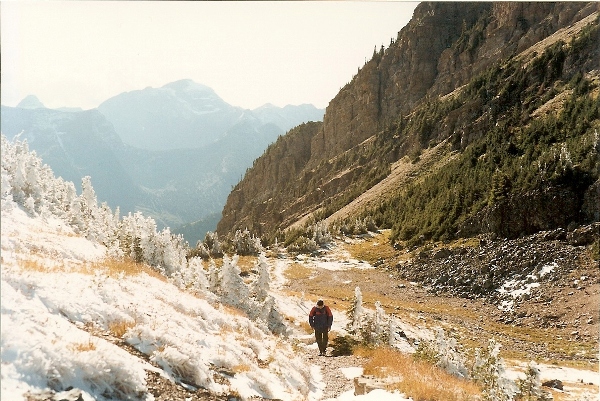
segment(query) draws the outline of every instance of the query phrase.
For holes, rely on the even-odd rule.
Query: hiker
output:
[[[325,305],[323,300],[319,299],[316,305],[311,310],[309,314],[309,323],[315,332],[316,341],[318,345],[320,353],[318,354],[325,357],[328,340],[328,333],[331,329],[333,321],[333,316],[329,307]]]

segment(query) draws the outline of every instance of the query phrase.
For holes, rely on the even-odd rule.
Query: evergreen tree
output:
[[[351,304],[347,312],[347,316],[349,320],[347,329],[350,334],[357,335],[360,331],[362,327],[365,312],[362,303],[362,294],[360,289],[357,285],[355,288],[355,294]]]
[[[270,281],[269,268],[265,254],[261,253],[259,256],[257,267],[258,271],[258,276],[252,288],[255,298],[257,302],[264,302],[269,295],[270,287]]]
[[[237,264],[238,256],[236,255],[230,260],[226,255],[223,259],[223,265],[221,269],[222,276],[221,285],[221,299],[227,304],[238,307],[244,310],[248,310],[249,290],[240,275],[241,271]]]

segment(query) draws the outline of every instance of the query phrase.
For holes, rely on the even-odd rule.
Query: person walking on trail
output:
[[[329,307],[325,305],[323,300],[321,298],[311,310],[309,314],[309,323],[315,332],[316,341],[320,351],[319,355],[325,357],[328,340],[328,333],[331,329],[333,321],[333,316]]]

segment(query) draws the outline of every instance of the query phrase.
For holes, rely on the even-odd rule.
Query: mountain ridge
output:
[[[2,106],[2,132],[10,139],[19,135],[60,175],[79,186],[83,176],[90,175],[101,201],[105,201],[113,208],[119,206],[123,214],[140,210],[154,218],[161,227],[169,226],[176,232],[180,227],[189,243],[194,243],[216,227],[215,215],[219,213],[232,186],[240,180],[244,172],[271,142],[285,133],[285,129],[305,120],[321,118],[323,111],[310,105],[275,107],[262,114],[228,105],[210,88],[190,80],[181,80],[165,85],[160,89],[148,88],[134,92],[139,101],[119,105],[122,118],[131,118],[125,124],[154,127],[158,145],[169,141],[168,146],[157,149],[143,149],[143,144],[152,142],[146,134],[128,143],[117,129],[119,122],[106,117],[102,110],[56,110],[45,108],[24,109]],[[218,129],[213,131],[202,119],[218,108],[230,110],[219,115]],[[151,123],[146,116],[168,123],[168,129]],[[164,104],[169,103],[168,109],[150,109],[142,106]],[[121,94],[116,99],[129,98],[128,94]],[[202,222],[191,225],[192,229],[184,226],[196,222]],[[203,131],[196,130],[200,126],[204,126]]]
[[[510,152],[529,154],[530,141],[518,144],[515,139],[524,130],[530,134],[531,119],[547,125],[546,132],[551,129],[554,117],[577,124],[569,115],[530,116],[531,112],[561,93],[570,93],[568,107],[589,107],[589,117],[581,115],[580,120],[586,122],[569,133],[563,130],[549,136],[550,153],[556,137],[580,136],[581,143],[594,138],[594,126],[598,127],[596,77],[593,72],[598,64],[598,49],[591,42],[597,33],[598,3],[423,3],[418,6],[412,19],[388,49],[381,49],[331,101],[321,125],[310,130],[298,126],[267,150],[230,194],[217,229],[220,234],[247,227],[267,239],[281,231],[312,221],[328,218],[390,175],[393,165],[403,160],[418,165],[426,150],[446,141],[449,146],[441,158],[458,151],[460,161],[471,151],[491,141],[485,135],[496,130],[498,153],[509,143],[517,145]],[[437,224],[415,209],[423,220],[411,222],[411,234],[407,231],[392,237],[414,240],[421,237],[485,232],[489,227],[467,230],[454,225],[467,220],[489,222],[497,217],[475,215],[494,200],[489,193],[494,169],[505,170],[515,182],[521,180],[511,166],[515,155],[501,153],[491,162],[480,163],[486,169],[479,182],[489,185],[487,189],[460,187],[469,202],[450,221],[454,228],[447,227],[436,234],[423,231],[425,226],[433,228]],[[584,152],[582,143],[577,155],[585,165],[586,196],[583,187],[568,189],[562,196],[576,198],[572,213],[550,219],[551,223],[517,224],[501,235],[518,235],[518,231],[562,224],[567,215],[576,222],[593,219],[593,207],[580,215],[581,199],[597,191],[589,181],[597,180],[597,157],[593,148]],[[393,218],[390,210],[411,199],[400,194],[404,189],[411,191],[427,176],[417,173],[407,185],[389,188],[392,200],[378,199],[373,207],[343,217],[363,219],[369,213],[381,225],[402,231],[402,224]],[[564,35],[558,42],[542,44],[527,60],[515,57],[561,30]],[[541,212],[543,201],[533,207],[534,198],[521,198],[516,186],[506,191],[512,202],[528,204]],[[281,180],[273,176],[272,171],[294,171],[293,180]],[[558,182],[540,182],[537,191],[552,187]],[[450,201],[436,201],[440,207],[453,209]],[[493,125],[493,120],[503,120],[503,130]],[[578,84],[588,88],[575,94],[574,89]],[[434,199],[422,198],[424,204],[433,206]],[[510,214],[505,204],[500,214]],[[401,75],[403,69],[415,73]],[[466,165],[465,173],[474,167]]]

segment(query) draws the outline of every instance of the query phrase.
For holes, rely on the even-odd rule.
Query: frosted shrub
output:
[[[340,225],[339,230],[343,235],[361,235],[366,234],[370,231],[377,231],[377,227],[374,220],[370,215],[362,219],[358,218],[351,222],[345,221]]]
[[[248,288],[240,275],[241,271],[237,264],[238,256],[236,255],[231,259],[226,256],[223,259],[223,265],[221,269],[221,297],[224,303],[238,307],[244,310],[248,310],[248,302],[250,295]]]
[[[379,301],[375,302],[375,310],[371,317],[367,314],[362,304],[362,294],[359,287],[355,287],[355,295],[350,307],[346,313],[349,321],[347,327],[347,331],[357,339],[357,341],[366,345],[381,345],[389,342],[390,336],[388,319]]]
[[[316,252],[319,248],[315,240],[308,238],[304,236],[299,236],[294,242],[287,247],[288,252],[295,253],[311,253]]]
[[[499,355],[500,346],[494,340],[490,340],[487,349],[476,349],[475,360],[472,375],[473,379],[482,386],[482,401],[507,401],[511,400],[516,392],[516,387],[515,383],[506,377],[504,364]]]
[[[208,287],[211,292],[217,295],[221,294],[221,279],[222,281],[221,271],[216,267],[215,262],[211,260],[209,264],[208,273]]]
[[[209,259],[210,255],[209,251],[207,247],[204,242],[200,241],[198,241],[195,248],[191,249],[188,253],[188,257],[193,258],[201,258],[205,260]]]
[[[191,249],[188,254],[189,257],[199,257],[205,260],[209,259],[211,257],[215,258],[219,258],[223,256],[223,252],[221,244],[218,238],[218,234],[213,232],[208,232],[205,236],[204,241],[198,241],[195,248]]]
[[[421,341],[415,354],[415,357],[429,362],[443,369],[451,375],[462,378],[468,378],[469,374],[466,365],[466,359],[463,354],[459,349],[456,339],[451,337],[446,336],[443,329],[437,327],[435,335],[435,340],[431,341]]]
[[[212,257],[223,257],[223,251],[222,246],[219,240],[217,232],[212,232],[208,231],[205,236],[204,243],[209,252]]]
[[[310,227],[309,231],[312,232],[312,238],[318,246],[324,246],[332,242],[332,238],[327,223],[323,221],[319,221]]]
[[[389,328],[389,324],[386,324],[387,318],[386,314],[379,301],[375,301],[375,313],[373,319],[373,327],[374,325],[373,335],[374,345],[388,344],[391,333],[387,329]]]
[[[234,236],[233,243],[233,249],[236,254],[241,255],[257,255],[264,250],[263,249],[261,244],[260,239],[251,234],[249,230],[245,229],[244,231],[237,230]]]
[[[205,294],[209,288],[209,282],[201,258],[194,257],[189,260],[186,268],[180,270],[171,276],[171,281],[178,287],[184,289],[190,290],[196,293]]]

